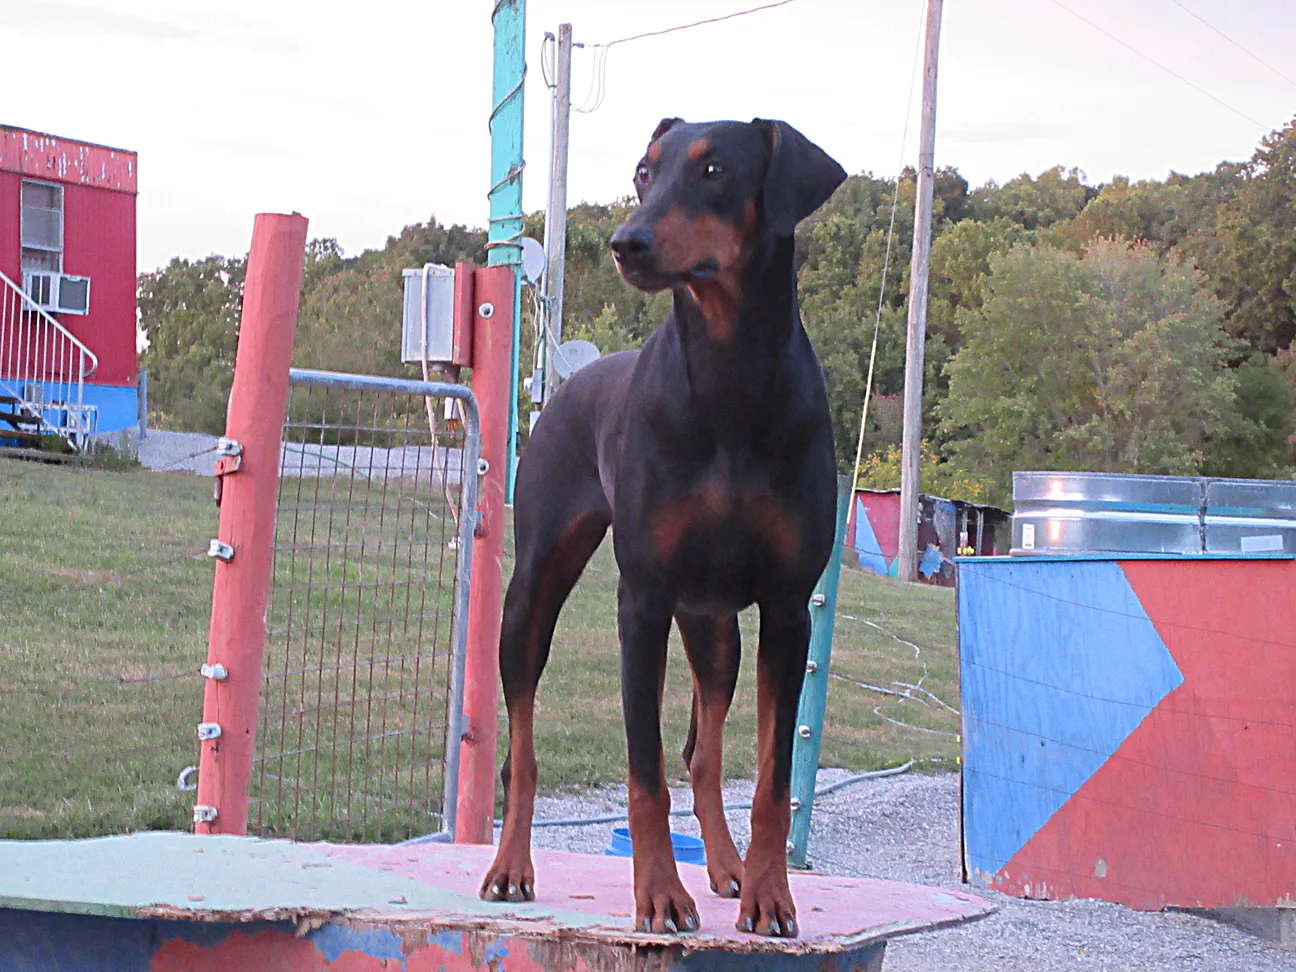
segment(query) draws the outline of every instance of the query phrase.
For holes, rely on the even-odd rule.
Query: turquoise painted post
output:
[[[488,265],[511,265],[515,268],[521,264],[522,206],[523,138],[525,59],[525,0],[496,0],[492,13],[494,32],[494,58],[491,114],[489,120],[491,139],[491,188],[488,194],[490,206],[488,241]],[[510,398],[508,434],[506,502],[512,503],[517,440],[518,385],[521,318],[521,274],[515,269]]]
[[[798,709],[793,750],[791,785],[792,819],[788,844],[788,860],[790,865],[801,868],[805,865],[828,689],[829,670],[838,590],[852,482],[851,477],[839,477],[837,512],[833,552],[815,588],[810,605],[812,628],[805,679]]]

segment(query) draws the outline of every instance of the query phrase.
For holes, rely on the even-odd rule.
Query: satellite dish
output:
[[[521,276],[523,284],[534,287],[540,283],[546,268],[547,261],[543,246],[535,238],[523,237],[521,241]]]
[[[561,379],[565,380],[577,371],[598,359],[601,353],[593,343],[585,340],[576,339],[564,342],[555,349],[553,357],[553,368]]]

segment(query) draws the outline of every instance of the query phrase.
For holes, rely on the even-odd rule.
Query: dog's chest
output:
[[[758,578],[770,578],[792,569],[802,558],[805,520],[790,500],[777,496],[772,490],[720,474],[703,478],[691,488],[651,501],[646,512],[646,537],[654,560],[673,580],[682,597],[709,600],[751,602]]]

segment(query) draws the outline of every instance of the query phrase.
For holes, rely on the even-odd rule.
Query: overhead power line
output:
[[[1175,5],[1242,52],[1296,88],[1296,81],[1250,50],[1196,13],[1179,0],[1169,0]]]
[[[740,17],[788,5],[798,0],[779,0],[773,2],[715,17],[653,31],[645,32],[599,43],[574,45],[593,49],[594,58],[591,77],[590,91],[580,106],[573,106],[576,113],[591,114],[601,107],[606,97],[606,71],[608,52],[613,46],[643,39],[655,37],[734,19]]]
[[[1176,71],[1145,53],[1098,24],[1058,0],[1050,0],[1053,4],[1160,69],[1234,113],[1260,128],[1265,129],[1269,127]]]
[[[658,36],[733,19],[755,13],[788,5],[797,0],[778,0],[778,2],[769,3],[720,16],[654,31],[646,32],[617,39],[601,44],[589,45],[595,47],[606,47],[646,38]]]

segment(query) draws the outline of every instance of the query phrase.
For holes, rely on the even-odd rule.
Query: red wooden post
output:
[[[246,834],[269,586],[271,582],[281,431],[285,413],[290,362],[304,267],[308,219],[296,214],[257,214],[248,262],[235,371],[227,418],[226,439],[237,443],[241,452],[223,455],[217,467],[220,502],[219,533],[214,583],[205,684],[195,827],[197,834]]]
[[[455,840],[459,843],[491,843],[494,811],[499,678],[498,649],[501,624],[502,581],[511,375],[511,354],[515,282],[513,265],[478,268],[475,274],[472,387],[480,410],[481,456],[490,465],[481,482],[479,505],[481,519],[474,543],[464,685],[464,730],[460,761]]]

